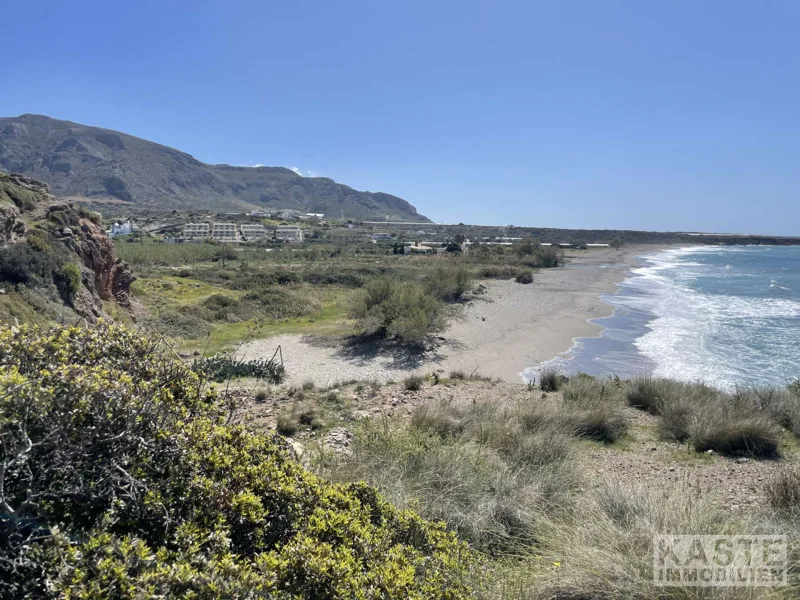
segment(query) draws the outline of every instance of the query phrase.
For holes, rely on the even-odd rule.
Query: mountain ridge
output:
[[[383,218],[429,222],[428,218],[418,213],[415,207],[403,199],[387,193],[359,191],[326,177],[304,177],[285,167],[264,166],[254,167],[204,163],[189,154],[162,144],[117,131],[34,114],[24,114],[17,117],[0,117],[0,169],[18,173],[44,181],[55,195],[92,202],[122,202],[136,207],[189,210],[193,209],[219,211],[263,208],[300,210],[356,218]]]

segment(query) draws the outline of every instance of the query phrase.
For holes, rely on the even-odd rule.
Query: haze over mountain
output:
[[[0,169],[27,175],[46,182],[54,195],[88,201],[120,201],[150,208],[226,211],[265,208],[294,209],[337,216],[364,218],[389,218],[395,220],[429,221],[407,201],[387,193],[358,191],[325,177],[304,177],[285,167],[247,167],[206,164],[181,151],[119,132],[26,113],[18,117],[0,118]]]

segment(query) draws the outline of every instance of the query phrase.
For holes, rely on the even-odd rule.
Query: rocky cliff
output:
[[[117,257],[114,244],[100,225],[99,216],[73,203],[58,202],[49,192],[45,184],[25,177],[0,173],[0,262],[0,286],[38,288],[44,292],[54,287],[65,304],[81,316],[93,321],[103,315],[103,301],[113,301],[125,307],[130,307],[130,285],[135,279],[128,265]]]

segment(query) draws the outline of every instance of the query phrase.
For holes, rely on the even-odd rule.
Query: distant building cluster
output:
[[[203,223],[189,223],[184,225],[181,238],[185,242],[201,242],[209,240],[226,243],[235,243],[264,241],[271,238],[276,240],[297,243],[303,242],[303,232],[299,226],[281,225],[275,228],[274,237],[269,235],[266,227],[261,224],[244,224],[240,225],[230,222],[205,222]]]

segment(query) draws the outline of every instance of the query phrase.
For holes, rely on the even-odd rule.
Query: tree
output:
[[[219,247],[215,253],[214,259],[222,262],[222,267],[225,268],[225,260],[236,260],[236,252],[230,245],[223,243]]]
[[[624,244],[623,240],[619,237],[615,237],[610,243],[611,247],[617,250],[619,250]]]
[[[532,237],[528,237],[516,243],[514,247],[515,252],[520,256],[532,256],[540,247],[539,242]]]

